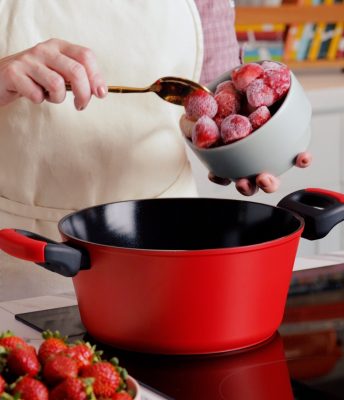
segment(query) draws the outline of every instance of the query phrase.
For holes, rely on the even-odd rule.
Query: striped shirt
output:
[[[235,18],[234,0],[195,0],[201,18],[204,38],[204,57],[200,81],[201,83],[206,84],[210,82],[224,72],[228,71],[240,64],[239,57],[239,46],[236,37],[234,22]]]

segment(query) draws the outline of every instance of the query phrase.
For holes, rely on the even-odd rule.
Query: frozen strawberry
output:
[[[73,378],[77,376],[79,368],[77,362],[73,359],[60,353],[47,359],[44,365],[43,370],[43,376],[46,382],[51,385],[55,385],[65,379],[69,378]]]
[[[231,75],[234,85],[237,90],[245,92],[249,84],[253,81],[263,76],[264,70],[259,64],[255,63],[247,63],[249,64],[244,64],[240,66],[233,70]]]
[[[246,96],[241,102],[240,109],[238,113],[238,114],[246,116],[248,116],[257,109],[257,107],[251,106],[248,102]]]
[[[17,376],[22,376],[24,375],[33,376],[37,375],[40,369],[40,366],[38,358],[36,354],[35,347],[27,345],[24,347],[18,346],[10,351],[7,360],[7,364],[10,372]]]
[[[288,91],[290,87],[291,81],[290,73],[289,69],[285,66],[281,66],[280,68],[276,69],[266,69],[264,75],[264,83],[273,89],[275,97],[275,101],[279,99],[285,95]]]
[[[48,400],[49,396],[47,387],[40,381],[29,376],[25,376],[17,382],[15,386],[13,392],[14,395],[20,395],[20,400]],[[18,397],[13,397],[16,398]]]
[[[224,119],[221,125],[221,135],[222,139],[225,144],[231,143],[247,136],[252,132],[252,127],[250,122],[248,118],[244,116],[237,114],[233,114]]]
[[[13,349],[19,345],[24,348],[27,344],[23,338],[16,336],[10,331],[5,331],[7,332],[3,332],[0,336],[0,346],[2,346],[9,350]]]
[[[202,116],[206,115],[211,118],[215,116],[217,112],[217,104],[212,94],[209,93],[201,89],[200,89],[193,92],[187,96],[185,100],[184,105],[186,112],[187,117],[192,120],[196,121]]]
[[[259,65],[265,70],[277,70],[284,67],[284,64],[279,63],[274,61],[264,61]]]
[[[48,358],[61,352],[67,349],[67,345],[65,341],[65,338],[61,336],[60,332],[53,332],[48,330],[42,333],[42,337],[45,339],[40,346],[38,352],[38,357],[41,363],[44,364]]]
[[[219,129],[220,129],[222,121],[226,118],[222,116],[217,114],[213,119]]]
[[[220,138],[220,134],[219,129],[214,120],[213,120],[207,116],[203,116],[196,122],[192,132],[192,141],[194,145],[200,148],[208,148],[212,146],[218,142]]]
[[[275,92],[272,88],[265,83],[263,79],[256,79],[255,81],[251,82],[247,88],[246,94],[248,102],[251,106],[257,108],[264,105],[269,106],[273,104],[276,100]]]
[[[49,400],[86,400],[95,399],[91,383],[86,380],[78,378],[68,378],[53,388],[50,394]]]
[[[183,114],[179,122],[180,128],[183,134],[189,139],[191,139],[192,135],[192,130],[195,124],[195,121],[192,120],[187,117],[186,114]]]
[[[237,91],[234,85],[233,81],[229,80],[226,80],[217,85],[215,93],[215,95],[219,93],[219,92],[223,90],[227,90],[233,93],[233,94],[237,93]]]
[[[261,106],[252,113],[249,115],[249,119],[254,130],[265,124],[271,117],[271,115],[269,109],[265,106]]]
[[[88,366],[82,368],[80,373],[82,377],[87,377],[95,379],[93,385],[94,395],[101,397],[109,397],[113,395],[119,387],[121,381],[121,377],[115,366],[109,362],[105,361],[101,361]]]
[[[237,113],[240,107],[240,97],[236,92],[232,93],[234,92],[227,90],[223,90],[221,91],[215,95],[215,99],[218,105],[218,111],[216,115],[219,116],[223,117],[227,117],[228,115]]]
[[[4,379],[1,375],[0,375],[0,396],[5,390],[6,383]]]

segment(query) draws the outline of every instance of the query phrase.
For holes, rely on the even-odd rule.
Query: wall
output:
[[[293,168],[281,176],[281,185],[279,191],[273,194],[266,194],[261,191],[257,194],[250,198],[240,195],[235,189],[233,184],[225,188],[208,181],[206,169],[192,153],[188,150],[197,184],[200,196],[207,197],[227,198],[254,201],[274,205],[284,196],[296,190],[309,187],[317,187],[344,192],[344,74],[335,73],[327,74],[305,74],[299,73],[298,78],[305,89],[313,108],[312,125],[312,137],[309,149],[313,155],[314,159],[312,165],[306,169]],[[327,237],[317,241],[308,241],[302,238],[299,249],[299,256],[307,256],[344,249],[344,224],[338,224]]]

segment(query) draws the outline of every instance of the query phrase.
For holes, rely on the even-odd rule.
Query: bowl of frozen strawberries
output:
[[[310,141],[311,106],[301,85],[295,76],[286,65],[272,61],[263,61],[243,64],[234,69],[225,76],[222,81],[214,85],[212,94],[201,89],[190,94],[184,101],[185,112],[180,119],[180,126],[188,145],[210,172],[219,177],[234,180],[253,177],[264,172],[280,175],[292,167],[298,154],[306,150]]]
[[[92,399],[115,400],[141,400],[141,390],[136,380],[129,376],[125,368],[121,367],[117,358],[108,359],[103,357],[103,353],[88,342],[80,341],[70,342],[67,337],[63,337],[57,332],[46,331],[42,334],[43,340],[37,349],[28,343],[21,337],[14,335],[10,330],[0,334],[0,400],[80,400]]]

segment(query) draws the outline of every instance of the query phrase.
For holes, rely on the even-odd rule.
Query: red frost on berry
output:
[[[274,61],[264,61],[259,65],[265,70],[277,70],[285,67],[285,65]]]
[[[241,66],[233,70],[231,75],[235,88],[238,90],[245,92],[247,88],[250,83],[258,78],[262,77],[264,73],[264,69],[260,65],[256,63],[249,63]]]
[[[222,121],[223,121],[225,117],[222,116],[217,114],[213,119],[219,129],[220,129]]]
[[[200,148],[208,148],[212,146],[219,141],[220,137],[219,129],[214,120],[213,120],[207,116],[202,116],[196,123],[193,129],[192,136],[192,141],[194,145]]]
[[[221,135],[222,139],[225,144],[231,143],[247,136],[252,132],[252,127],[250,122],[248,118],[244,116],[236,114],[233,114],[224,119],[221,125]]]
[[[237,93],[237,91],[234,85],[233,81],[229,80],[227,80],[218,84],[216,88],[215,95],[219,93],[219,92],[223,90],[227,90],[235,94]]]
[[[278,69],[269,69],[265,70],[264,79],[265,84],[272,88],[274,92],[275,97],[275,101],[278,100],[285,95],[288,91],[290,87],[291,82],[290,71],[286,66],[282,66]]]
[[[187,96],[184,102],[184,105],[186,112],[187,117],[192,120],[196,121],[202,116],[206,115],[212,118],[216,115],[217,111],[217,104],[212,94],[209,93],[201,89],[200,89],[193,92]]]
[[[257,129],[264,124],[271,118],[271,114],[269,110],[266,106],[262,106],[249,115],[249,119],[254,130]]]
[[[216,115],[222,117],[227,117],[228,115],[237,113],[240,108],[240,96],[236,93],[226,90],[222,90],[217,94],[215,95],[215,99],[218,105],[218,111]]]
[[[250,105],[257,108],[264,105],[269,106],[273,104],[276,100],[274,90],[269,86],[265,83],[263,79],[256,79],[255,81],[251,82],[247,89],[246,94],[248,102]]]

